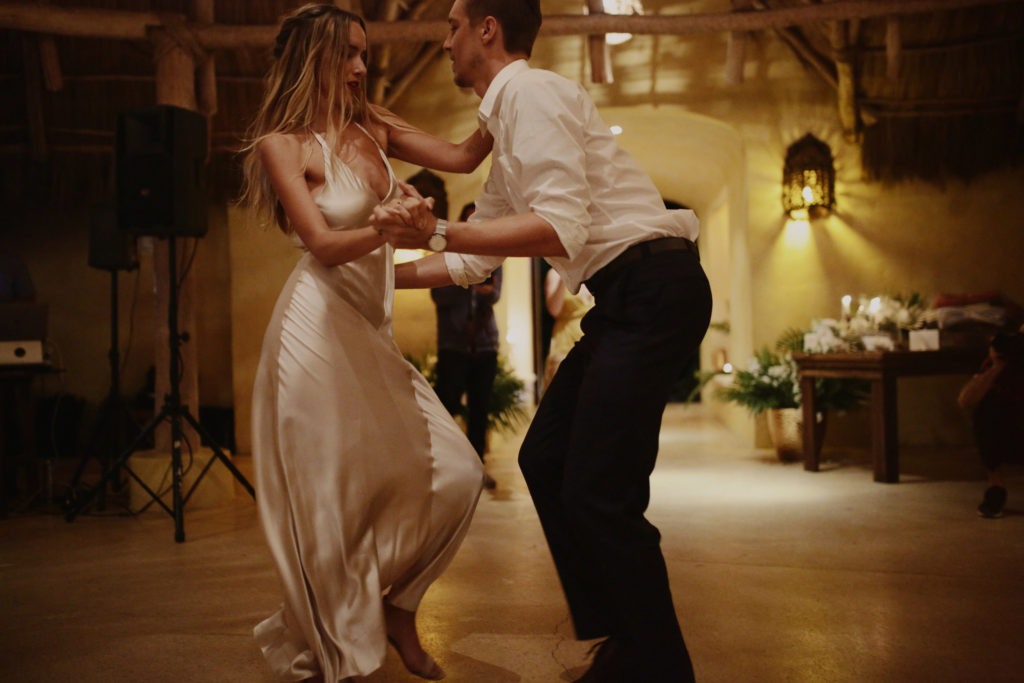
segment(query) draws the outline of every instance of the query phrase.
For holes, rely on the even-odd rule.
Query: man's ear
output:
[[[500,27],[496,20],[493,16],[485,16],[477,29],[480,31],[482,41],[485,45],[492,43],[497,36]]]

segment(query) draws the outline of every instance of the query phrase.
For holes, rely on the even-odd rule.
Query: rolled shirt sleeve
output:
[[[505,256],[486,256],[444,252],[445,264],[454,283],[464,287],[483,281],[504,262]],[[476,223],[502,217],[510,213],[508,202],[498,193],[492,191],[493,179],[489,177],[481,196],[476,202],[476,209],[467,222]]]
[[[586,156],[582,139],[583,129],[579,124],[581,107],[578,90],[566,88],[563,83],[547,78],[529,78],[529,72],[524,79],[532,82],[510,89],[502,105],[502,110],[515,112],[508,124],[502,126],[503,149],[509,150],[508,161],[511,171],[506,180],[513,195],[521,198],[524,204],[519,210],[527,209],[542,218],[553,227],[570,261],[578,255],[588,240],[591,221],[589,210],[591,202],[586,174]]]

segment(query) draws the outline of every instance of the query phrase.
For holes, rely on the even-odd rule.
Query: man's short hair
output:
[[[535,40],[541,25],[542,19],[539,0],[467,0],[466,9],[471,25],[475,26],[487,16],[493,16],[501,26],[504,37],[504,49],[510,53],[525,53],[529,58]]]

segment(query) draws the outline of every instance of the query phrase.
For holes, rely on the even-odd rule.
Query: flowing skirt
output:
[[[403,359],[392,338],[389,319],[367,320],[377,301],[360,301],[359,296],[377,296],[339,287],[337,269],[323,268],[308,253],[300,260],[280,296],[264,340],[253,397],[253,450],[260,518],[284,586],[283,608],[254,629],[257,642],[279,680],[295,681],[321,674],[327,682],[370,673],[383,665],[386,647],[382,599],[405,610],[415,610],[426,590],[450,562],[468,528],[481,489],[482,469],[479,458],[420,373]]]

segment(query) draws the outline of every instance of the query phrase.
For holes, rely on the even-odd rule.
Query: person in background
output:
[[[502,277],[500,266],[485,280],[468,288],[452,285],[431,289],[431,297],[436,307],[438,359],[436,369],[437,380],[435,389],[446,408],[453,416],[462,412],[462,401],[465,394],[467,436],[483,463],[487,447],[487,434],[490,404],[498,363],[499,333],[493,309],[500,297]],[[466,221],[476,208],[471,202],[463,207],[459,220]],[[496,488],[496,480],[485,471],[484,486],[490,489]]]
[[[975,442],[981,460],[987,474],[988,486],[977,509],[980,516],[987,518],[1002,518],[1007,498],[1007,490],[1001,467],[1005,464],[1024,460],[1024,325],[1016,334],[998,334],[989,346],[988,355],[979,370],[964,386],[958,398],[960,407],[972,411]]]
[[[556,270],[550,269],[545,276],[545,301],[547,310],[554,320],[551,335],[551,340],[545,364],[544,388],[548,386],[562,361],[576,343],[583,335],[581,324],[582,319],[594,304],[594,298],[585,285],[581,285],[579,292],[575,295],[565,287],[560,276]]]

